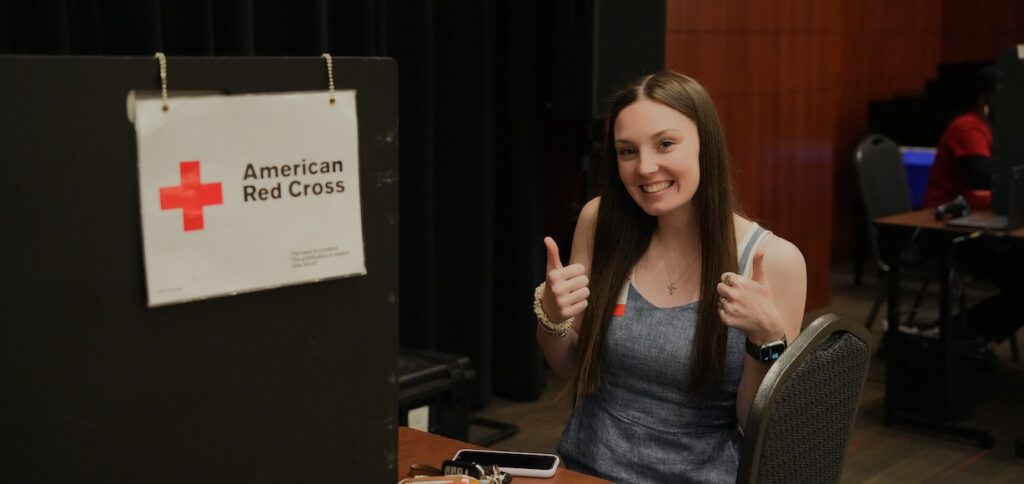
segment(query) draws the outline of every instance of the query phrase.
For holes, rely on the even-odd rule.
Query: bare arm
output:
[[[549,318],[560,321],[571,317],[575,318],[571,329],[564,338],[546,332],[538,325],[536,336],[542,351],[549,365],[560,378],[570,378],[576,370],[576,357],[579,331],[587,309],[587,299],[583,298],[583,305],[577,302],[581,296],[589,297],[588,281],[599,198],[595,198],[586,204],[580,214],[576,227],[568,266],[556,267],[551,258],[558,259],[557,247],[552,240],[548,245],[549,261],[548,265],[547,286],[541,304]]]
[[[719,292],[728,298],[723,311],[723,321],[744,331],[747,337],[756,344],[761,344],[779,339],[784,333],[788,342],[794,341],[800,333],[806,299],[806,266],[803,256],[793,244],[781,238],[773,236],[766,240],[764,246],[754,257],[752,273],[750,279],[732,274],[732,284],[719,283]],[[737,414],[741,427],[745,426],[752,401],[770,365],[745,355],[743,369],[737,396]]]

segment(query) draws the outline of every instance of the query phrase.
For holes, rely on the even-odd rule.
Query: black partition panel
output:
[[[131,90],[159,91],[158,63],[150,57],[42,57],[0,56],[0,193],[3,203],[0,315],[0,481],[121,482],[261,481],[266,482],[393,482],[396,475],[396,389],[398,309],[398,249],[397,66],[387,58],[335,58],[333,64],[336,89],[357,89],[362,214],[367,275],[155,308],[146,307],[134,128],[126,117],[126,94]],[[322,58],[172,58],[167,59],[169,88],[174,91],[275,92],[327,89],[327,72]]]

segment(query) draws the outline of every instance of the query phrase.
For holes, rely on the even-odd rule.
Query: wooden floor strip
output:
[[[851,440],[847,447],[847,453],[850,453],[862,447],[866,444],[873,442],[880,435],[877,433],[873,433],[860,436]]]
[[[953,467],[948,469],[939,476],[939,480],[943,480],[951,477],[957,474],[980,461],[992,450],[990,449],[984,449],[974,454]]]

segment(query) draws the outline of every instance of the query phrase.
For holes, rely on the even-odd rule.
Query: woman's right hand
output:
[[[552,322],[562,322],[581,313],[587,306],[590,293],[588,286],[589,282],[585,267],[578,263],[563,267],[560,260],[558,246],[551,237],[545,237],[544,241],[547,253],[547,267],[546,286],[542,299],[542,305],[545,313]]]

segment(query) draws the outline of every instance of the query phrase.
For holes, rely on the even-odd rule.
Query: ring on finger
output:
[[[719,298],[718,305],[720,309],[724,309],[724,306],[727,300],[725,300],[727,299],[723,296]]]

